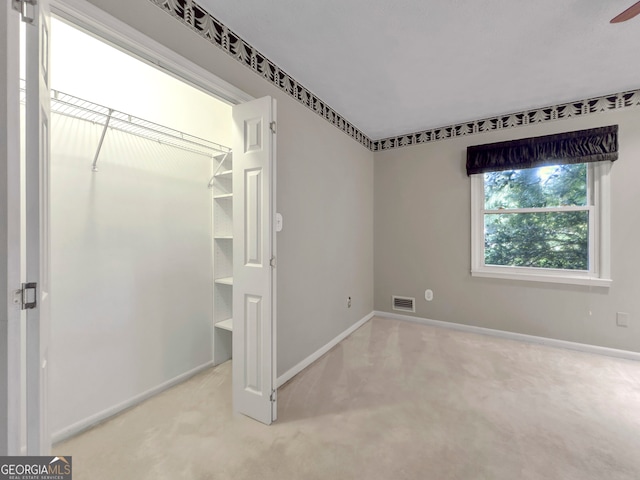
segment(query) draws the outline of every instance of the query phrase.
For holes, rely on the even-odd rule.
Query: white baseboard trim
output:
[[[530,343],[540,344],[548,346],[613,357],[637,361],[640,361],[640,353],[636,352],[573,342],[506,331],[449,322],[434,320],[406,315],[380,311],[375,311],[374,316],[391,319],[395,319],[432,326],[445,328],[514,340]]]
[[[335,346],[367,322],[374,316],[374,312],[372,312],[341,333],[318,350],[307,357],[283,374],[277,378],[277,388],[279,388],[326,353]]]
[[[213,361],[206,363],[169,380],[142,393],[128,400],[118,404],[62,429],[52,435],[52,443],[57,443],[66,440],[91,428],[126,410],[131,408],[156,395],[176,385],[185,381],[204,370],[214,366]]]

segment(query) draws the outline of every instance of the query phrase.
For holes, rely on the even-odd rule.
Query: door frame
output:
[[[0,57],[2,61],[0,68],[0,151],[0,196],[4,204],[0,213],[0,251],[0,292],[2,308],[0,315],[0,433],[0,455],[20,455],[22,442],[21,423],[22,414],[21,407],[21,320],[23,315],[13,292],[20,288],[22,279],[21,270],[21,195],[20,134],[20,108],[19,99],[16,94],[19,90],[20,52],[20,14],[12,8],[11,2],[5,2],[0,11],[0,20],[2,40],[0,47]]]

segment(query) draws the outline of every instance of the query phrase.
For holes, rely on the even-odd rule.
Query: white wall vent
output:
[[[396,296],[392,296],[392,309],[394,310],[410,312],[415,312],[415,298],[407,297]]]

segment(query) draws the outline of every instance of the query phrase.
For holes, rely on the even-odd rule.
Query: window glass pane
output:
[[[587,164],[582,164],[547,166],[528,169],[484,173],[485,197],[485,209],[491,210],[504,209],[551,207],[570,206],[587,206]]]
[[[576,270],[588,270],[589,249],[588,244],[588,211],[576,211],[572,212],[536,213],[485,214],[485,265],[546,268]]]

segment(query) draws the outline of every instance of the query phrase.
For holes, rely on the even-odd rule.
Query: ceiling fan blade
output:
[[[640,13],[640,1],[639,1],[611,20],[610,23],[618,23],[626,21],[634,17]]]

